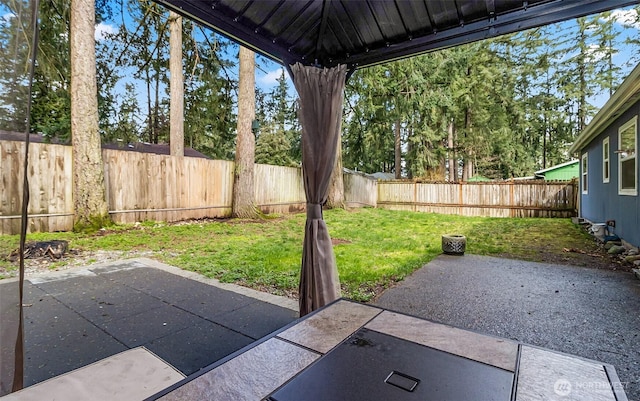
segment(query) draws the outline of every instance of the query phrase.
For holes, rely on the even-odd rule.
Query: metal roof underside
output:
[[[346,64],[349,70],[488,38],[639,3],[638,0],[379,0],[154,0],[159,3],[220,33],[282,64],[289,65],[296,62],[324,67]]]

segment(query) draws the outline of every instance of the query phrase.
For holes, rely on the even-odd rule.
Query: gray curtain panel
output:
[[[28,186],[28,159],[30,122],[31,88],[37,43],[38,26],[37,21],[38,0],[28,1],[10,2],[2,1],[3,10],[6,14],[4,22],[11,45],[3,48],[3,56],[0,60],[0,70],[5,72],[3,82],[0,83],[0,108],[3,112],[0,116],[0,130],[7,131],[21,132],[25,133],[24,154],[24,164],[18,170],[11,172],[22,180],[22,197],[20,206],[22,217],[20,223],[21,234],[20,239],[20,259],[19,278],[0,281],[0,396],[23,389],[24,379],[23,302],[24,276],[24,261],[23,256],[27,226]],[[9,221],[3,224],[13,224]]]
[[[336,155],[341,125],[344,90],[346,79],[346,66],[339,66],[328,69],[304,66],[299,63],[291,66],[294,84],[299,96],[299,118],[302,129],[302,163],[304,184],[307,201],[307,214],[299,291],[301,317],[333,301],[340,297],[340,284],[331,239],[322,214],[322,206],[326,201],[331,175],[336,162]]]
[[[20,280],[9,279],[4,282],[0,282],[0,386],[0,396],[5,395],[14,391],[14,381],[20,382],[22,377],[22,342],[19,335],[20,327]]]

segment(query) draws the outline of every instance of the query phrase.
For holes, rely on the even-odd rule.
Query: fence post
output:
[[[514,199],[514,181],[512,178],[510,181],[510,185],[509,190],[510,188],[509,203],[510,211],[509,215],[513,218],[515,216]]]
[[[463,181],[460,181],[459,184],[459,208],[458,215],[462,215],[463,205],[463,189],[462,184],[463,186]]]

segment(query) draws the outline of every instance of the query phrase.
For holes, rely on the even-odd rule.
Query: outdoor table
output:
[[[613,366],[509,340],[460,329],[376,307],[340,299],[190,376],[148,399],[165,401],[182,400],[260,400],[286,401],[295,400],[457,400],[516,400],[627,401],[626,397]]]

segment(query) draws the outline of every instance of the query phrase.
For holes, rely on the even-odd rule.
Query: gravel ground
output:
[[[507,338],[608,363],[614,365],[630,400],[640,400],[640,282],[629,272],[594,269],[470,255],[459,257],[442,255],[394,287],[387,290],[374,301],[376,305],[458,327]]]
[[[150,251],[96,251],[85,251],[81,253],[74,250],[72,250],[59,259],[53,259],[49,257],[42,257],[30,259],[25,259],[25,276],[29,277],[35,274],[41,274],[54,271],[62,271],[82,267],[86,267],[94,264],[111,262],[126,259],[141,257],[146,257],[153,258],[154,252]],[[0,272],[9,277],[16,277],[18,272],[17,269],[9,272]]]

